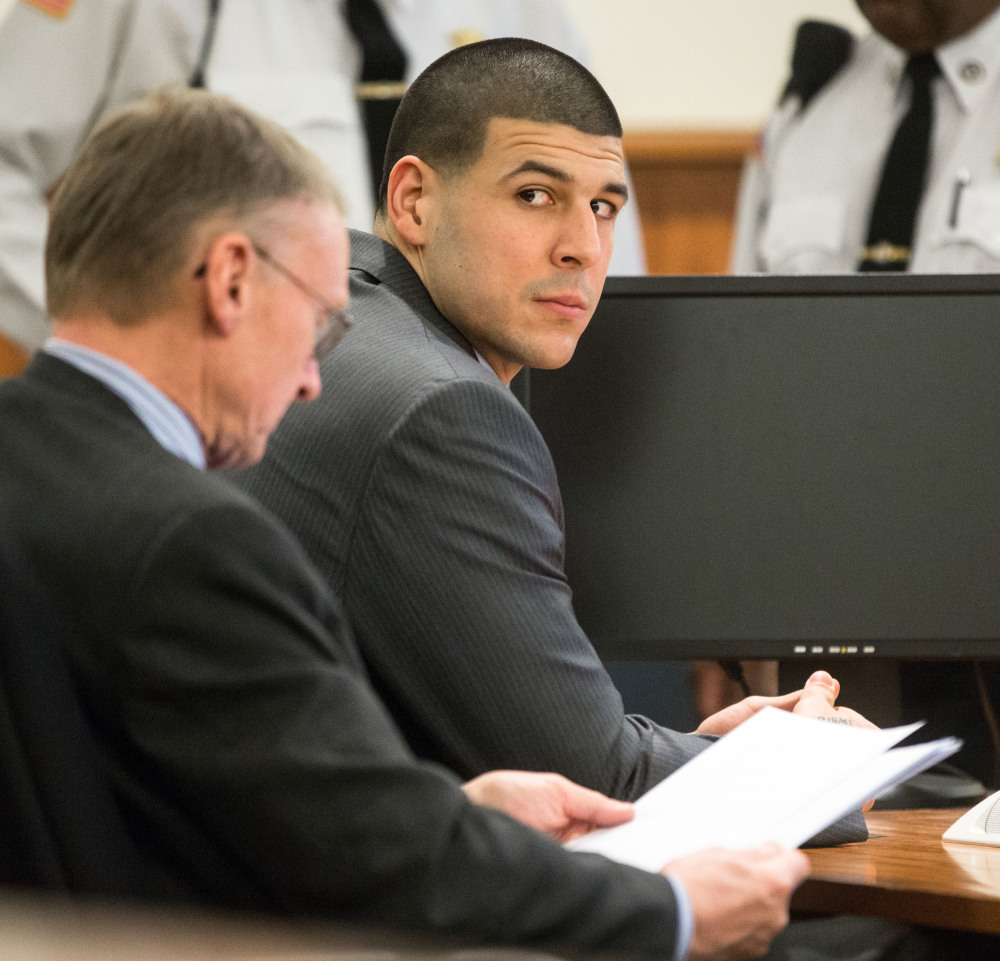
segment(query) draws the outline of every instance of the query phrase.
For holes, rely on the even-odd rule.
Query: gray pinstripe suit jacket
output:
[[[550,770],[619,798],[635,798],[708,745],[708,739],[669,731],[642,717],[624,715],[621,699],[574,615],[570,588],[564,576],[562,506],[553,464],[541,434],[509,390],[476,357],[471,345],[436,309],[418,276],[395,248],[370,235],[352,231],[351,301],[356,325],[323,364],[323,394],[317,402],[294,408],[275,432],[263,463],[236,478],[290,526],[344,602],[372,681],[415,751],[469,777],[494,768]]]

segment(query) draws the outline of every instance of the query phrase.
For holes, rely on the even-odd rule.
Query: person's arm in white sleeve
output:
[[[0,333],[31,351],[42,345],[49,327],[44,298],[43,250],[47,223],[46,196],[97,121],[106,112],[168,82],[186,83],[207,18],[207,5],[201,0],[103,0],[99,3],[69,3],[65,16],[57,17],[27,3],[18,2],[0,22]]]
[[[72,7],[65,18],[57,18],[25,3],[17,3],[0,25],[0,332],[31,351],[39,346],[49,331],[44,303],[43,254],[47,220],[45,195],[74,154],[101,105],[123,13],[121,3],[83,4]]]
[[[745,158],[738,195],[730,262],[730,274],[744,274],[760,272],[762,268],[757,252],[763,210],[765,203],[765,178],[761,158],[755,155]]]

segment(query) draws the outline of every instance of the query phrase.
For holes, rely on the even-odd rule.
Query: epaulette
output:
[[[204,89],[206,82],[206,70],[213,48],[216,30],[220,14],[221,0],[208,0],[207,20],[197,61],[188,82],[188,86],[195,89]]]
[[[791,75],[780,98],[780,103],[793,96],[798,96],[801,109],[805,109],[809,103],[850,59],[855,41],[854,35],[844,27],[831,23],[813,20],[805,20],[797,28],[791,62]]]

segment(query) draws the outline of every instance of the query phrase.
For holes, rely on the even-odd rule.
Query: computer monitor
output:
[[[611,279],[572,361],[561,370],[530,372],[526,405],[552,451],[564,499],[567,572],[579,621],[604,659],[781,658],[829,657],[956,658],[1000,657],[1000,276],[882,276],[818,277],[660,277]]]

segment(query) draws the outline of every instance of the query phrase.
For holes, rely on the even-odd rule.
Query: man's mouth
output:
[[[575,319],[589,310],[588,300],[579,293],[571,292],[536,297],[535,300],[561,316]]]

